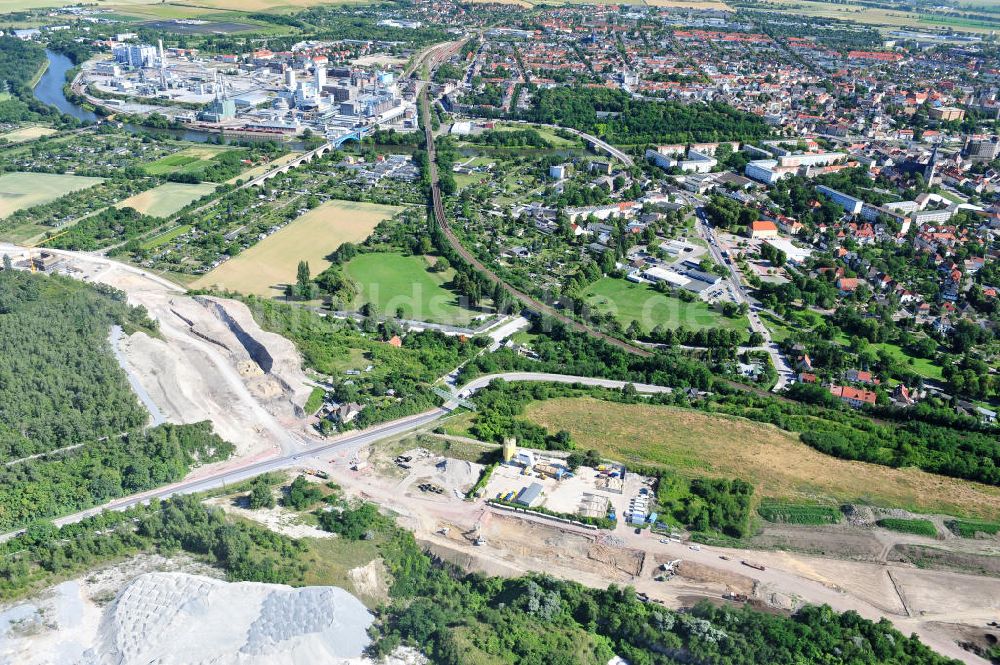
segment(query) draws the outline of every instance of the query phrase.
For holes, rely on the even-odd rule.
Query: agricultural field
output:
[[[130,207],[143,214],[155,217],[168,217],[192,202],[216,190],[216,185],[211,183],[189,184],[168,182],[146,191],[135,195],[118,203],[116,207]]]
[[[225,152],[236,149],[228,146],[206,145],[190,146],[180,151],[145,165],[144,170],[150,175],[165,175],[177,173],[190,174],[196,174],[205,168],[207,162]]]
[[[0,14],[22,11],[41,8],[50,8],[74,5],[79,3],[74,0],[0,0]],[[129,5],[154,4],[155,0],[116,0],[116,4]]]
[[[378,223],[393,216],[400,208],[389,206],[343,201],[330,201],[306,213],[266,239],[219,266],[192,284],[196,288],[214,287],[268,297],[283,295],[285,284],[295,281],[297,263],[302,259],[308,262],[314,276],[331,265],[325,258],[345,242],[361,242],[370,235]]]
[[[659,325],[675,329],[682,326],[688,330],[720,328],[744,331],[748,325],[745,317],[727,318],[703,301],[684,302],[678,298],[661,293],[644,284],[638,284],[622,279],[604,277],[591,284],[582,294],[592,309],[599,313],[613,312],[621,324],[627,327],[635,319],[646,332]]]
[[[613,403],[589,398],[561,398],[530,404],[523,417],[552,431],[568,430],[579,449],[596,449],[605,456],[623,461],[647,463],[670,468],[681,475],[741,478],[753,483],[759,497],[787,502],[838,505],[845,503],[866,503],[888,507],[899,507],[918,512],[988,517],[1000,514],[1000,488],[926,473],[913,468],[899,469],[829,457],[803,444],[797,436],[768,425],[737,418],[663,406]]]
[[[19,210],[46,203],[72,192],[91,187],[103,181],[102,178],[55,174],[13,172],[0,175],[0,220]]]
[[[477,313],[460,306],[456,295],[443,286],[455,275],[451,269],[443,272],[430,272],[431,264],[426,257],[387,253],[360,254],[345,265],[345,272],[359,288],[359,294],[355,305],[360,306],[366,303],[373,303],[381,313],[392,315],[401,307],[405,318],[447,324],[461,325],[468,324]]]
[[[988,33],[1000,27],[1000,18],[995,25],[980,21],[974,21],[957,17],[950,17],[934,14],[899,11],[890,9],[870,7],[851,3],[831,3],[812,0],[774,0],[764,5],[770,10],[790,13],[801,16],[838,19],[883,28],[909,28],[921,30],[928,30],[936,27],[968,32]]]
[[[21,143],[58,133],[58,130],[48,127],[34,125],[19,128],[1,135],[0,138],[9,143]],[[5,93],[9,99],[9,93]]]
[[[344,4],[371,4],[366,0],[226,0],[200,0],[196,4],[200,7],[206,8],[252,12],[274,12],[289,11],[321,5]]]

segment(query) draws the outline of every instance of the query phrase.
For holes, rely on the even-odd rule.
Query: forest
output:
[[[125,295],[107,287],[93,286],[64,277],[3,270],[0,274],[0,348],[4,349],[0,365],[0,460],[6,461],[125,432],[143,426],[148,416],[131,391],[125,376],[112,354],[108,337],[112,324],[153,331],[155,327],[143,310],[129,307],[125,302]]]
[[[626,91],[603,88],[554,87],[539,89],[534,94],[534,106],[523,114],[527,120],[548,124],[555,124],[595,134],[615,144],[629,145],[651,143],[686,143],[736,140],[750,141],[770,136],[770,130],[761,118],[735,109],[723,103],[689,104],[672,101],[633,100]],[[599,117],[598,112],[609,113],[608,117]]]
[[[102,285],[88,284],[65,277],[4,270],[0,272],[0,347],[6,351],[0,360],[0,460],[7,463],[0,467],[0,530],[13,529],[36,519],[64,514],[181,479],[194,465],[228,458],[234,447],[214,434],[210,423],[162,426],[143,431],[149,416],[138,402],[113,355],[108,338],[112,325],[120,325],[128,332],[140,329],[156,335],[155,325],[143,309],[127,306],[124,293]]]
[[[19,527],[38,519],[54,517],[95,506],[117,498],[162,486],[182,479],[193,466],[223,460],[232,454],[234,447],[213,433],[211,423],[206,422],[184,425],[165,424],[145,431],[111,436],[105,441],[87,443],[72,451],[0,467],[0,530],[4,531]]]
[[[74,125],[75,121],[72,117],[62,115],[58,110],[39,101],[34,95],[30,87],[33,78],[39,71],[46,61],[44,50],[40,45],[10,36],[1,36],[0,41],[0,122],[9,123],[43,120],[49,120],[56,123]]]

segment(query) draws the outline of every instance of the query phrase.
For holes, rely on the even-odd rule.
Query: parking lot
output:
[[[641,489],[649,487],[649,480],[637,474],[627,473],[621,487],[621,494],[606,486],[607,475],[589,467],[579,467],[575,473],[560,480],[534,472],[525,473],[522,467],[514,465],[499,465],[493,473],[487,486],[485,497],[491,499],[510,496],[512,501],[522,489],[537,483],[543,488],[540,497],[533,507],[542,507],[553,512],[594,517],[607,517],[609,507],[613,509],[619,524],[619,528],[629,528],[624,522],[632,498],[639,496]],[[546,459],[540,457],[539,465]]]

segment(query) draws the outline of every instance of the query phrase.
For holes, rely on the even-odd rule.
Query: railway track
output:
[[[512,297],[537,314],[548,316],[559,321],[568,327],[608,343],[640,357],[649,357],[654,355],[649,351],[589,327],[505,282],[464,247],[449,225],[443,204],[437,169],[433,133],[429,120],[431,114],[425,86],[420,93],[420,102],[424,119],[425,139],[430,172],[432,207],[434,217],[451,246],[459,255],[492,283],[501,287]]]

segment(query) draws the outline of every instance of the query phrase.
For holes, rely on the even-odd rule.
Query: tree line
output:
[[[710,142],[733,140],[750,141],[768,137],[771,131],[761,118],[719,102],[703,103],[683,103],[675,101],[637,100],[623,90],[603,88],[578,88],[562,86],[534,90],[532,108],[523,113],[524,119],[545,124],[555,124],[595,134],[613,143],[626,144]]]

